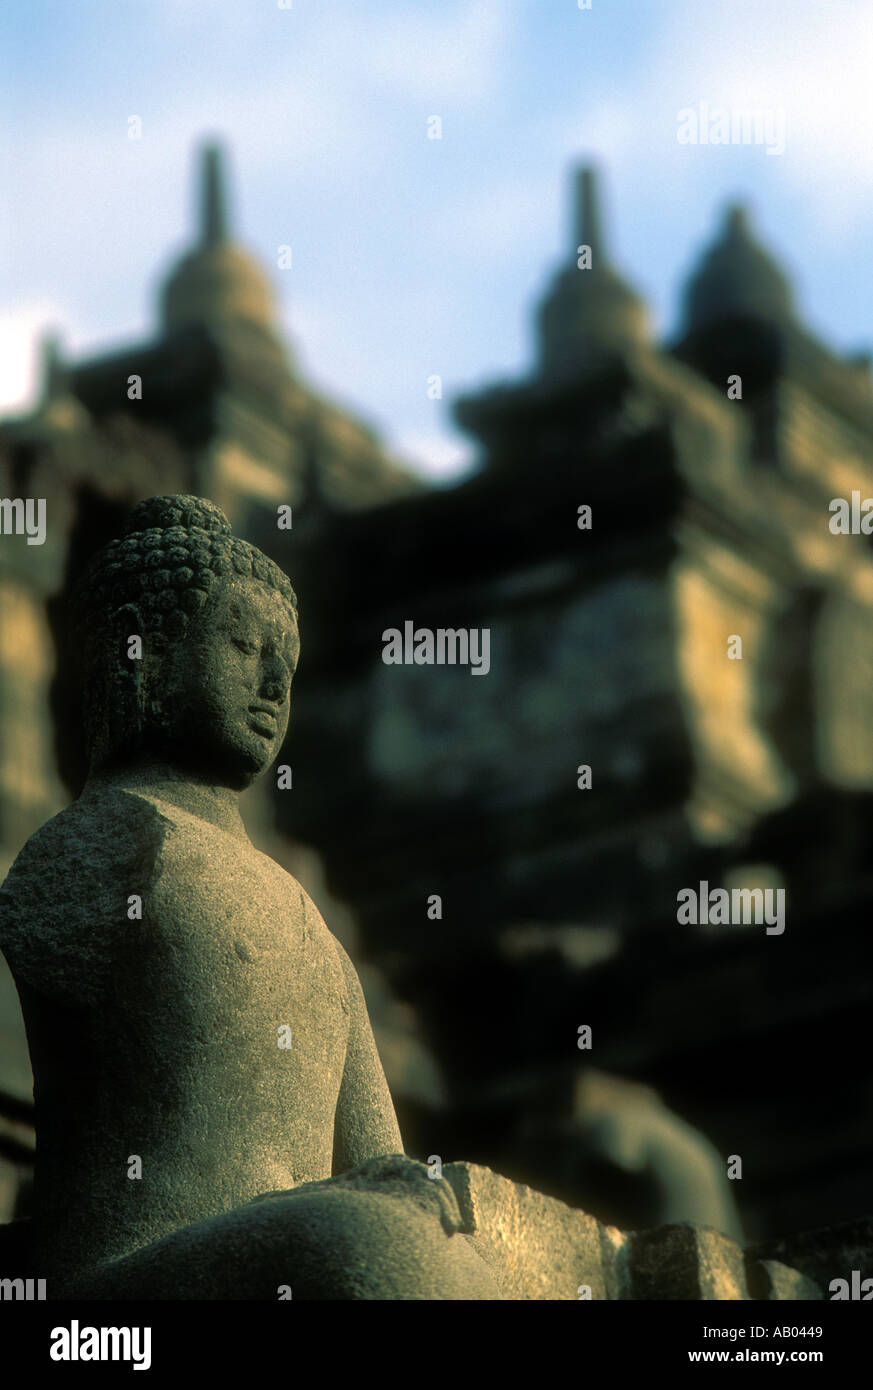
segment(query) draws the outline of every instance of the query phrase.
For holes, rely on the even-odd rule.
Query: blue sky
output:
[[[221,135],[230,149],[235,223],[240,236],[273,271],[283,325],[305,379],[372,422],[395,453],[434,477],[450,478],[474,455],[448,418],[450,396],[528,371],[532,354],[531,313],[562,257],[570,252],[568,168],[592,157],[604,171],[607,223],[615,260],[650,303],[657,336],[676,330],[681,285],[731,198],[749,201],[760,235],[794,276],[802,319],[841,351],[873,346],[873,4],[866,0],[740,0],[720,5],[691,0],[592,0],[590,11],[566,0],[295,0],[288,10],[269,0],[6,0],[0,15],[0,169],[5,217],[0,239],[0,406],[18,409],[33,391],[34,346],[41,328],[58,328],[72,357],[153,333],[156,287],[193,232],[192,157],[203,135]],[[680,145],[676,114],[698,103],[785,113],[785,152],[772,157],[762,145]],[[444,378],[444,400],[428,400],[426,382],[433,373]],[[277,269],[277,248],[293,247],[293,269]],[[427,140],[427,119],[439,114],[444,138]],[[142,140],[126,136],[131,114],[142,117]]]

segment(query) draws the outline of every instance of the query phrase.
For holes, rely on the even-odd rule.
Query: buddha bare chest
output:
[[[112,1080],[116,1099],[133,1106],[158,1092],[176,1113],[201,1096],[229,1116],[281,1108],[306,1120],[314,1108],[330,1111],[341,1080],[348,1028],[347,986],[334,942],[314,905],[291,876],[252,846],[194,816],[143,798],[115,797],[90,824],[87,856],[75,852],[81,837],[76,816],[58,819],[41,857],[57,864],[50,891],[42,892],[44,877],[23,858],[12,893],[7,945],[15,976],[26,985],[28,1024],[39,1055],[51,1054],[77,1090],[77,1077],[100,1090]],[[58,1029],[58,1006],[65,1024]]]
[[[232,842],[223,832],[178,818],[166,830],[140,895],[132,884],[129,897],[140,900],[112,952],[115,964],[109,998],[121,1005],[142,1036],[162,1036],[180,1061],[187,1056],[200,1067],[235,1073],[243,1086],[251,1084],[286,1090],[288,1084],[340,1079],[348,1024],[347,991],[343,972],[331,937],[316,908],[291,876],[244,842]]]

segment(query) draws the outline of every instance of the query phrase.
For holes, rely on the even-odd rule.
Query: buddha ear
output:
[[[145,644],[142,619],[139,609],[131,602],[114,611],[113,620],[113,632],[119,668],[123,671],[128,670],[135,675],[142,669],[137,666],[130,667],[132,662],[142,661]]]
[[[122,688],[128,729],[135,728],[141,734],[160,712],[160,663],[166,647],[162,634],[150,628],[137,604],[129,603],[118,608],[113,615],[113,632],[117,677]]]
[[[162,633],[151,628],[138,606],[132,602],[117,609],[113,616],[113,636],[116,670],[125,684],[129,684],[136,692],[138,701],[147,688],[153,690],[160,671],[162,659],[166,649],[166,641]]]

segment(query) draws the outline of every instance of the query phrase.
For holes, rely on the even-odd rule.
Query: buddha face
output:
[[[299,634],[292,610],[278,593],[253,579],[237,579],[217,586],[196,618],[191,619],[187,636],[157,656],[152,678],[146,678],[153,695],[153,726],[159,742],[174,763],[198,772],[216,783],[241,789],[251,783],[276,758],[288,728],[291,684],[299,656]]]

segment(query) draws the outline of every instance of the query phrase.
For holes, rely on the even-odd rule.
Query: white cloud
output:
[[[828,236],[839,240],[857,233],[853,218],[869,222],[873,207],[873,82],[873,7],[839,0],[823,5],[806,0],[775,0],[764,6],[757,0],[735,0],[729,7],[701,7],[691,0],[662,37],[659,60],[638,100],[651,113],[656,107],[695,105],[701,100],[730,109],[785,111],[786,154],[774,157],[755,151],[767,163],[766,178],[785,182],[803,195],[807,218]],[[692,179],[707,175],[727,151],[715,147],[703,168],[686,159],[684,165]],[[731,166],[722,159],[720,172]]]
[[[16,413],[22,412],[34,405],[39,385],[39,343],[46,331],[59,331],[67,317],[59,303],[46,299],[26,300],[6,310],[0,320],[0,410]]]

